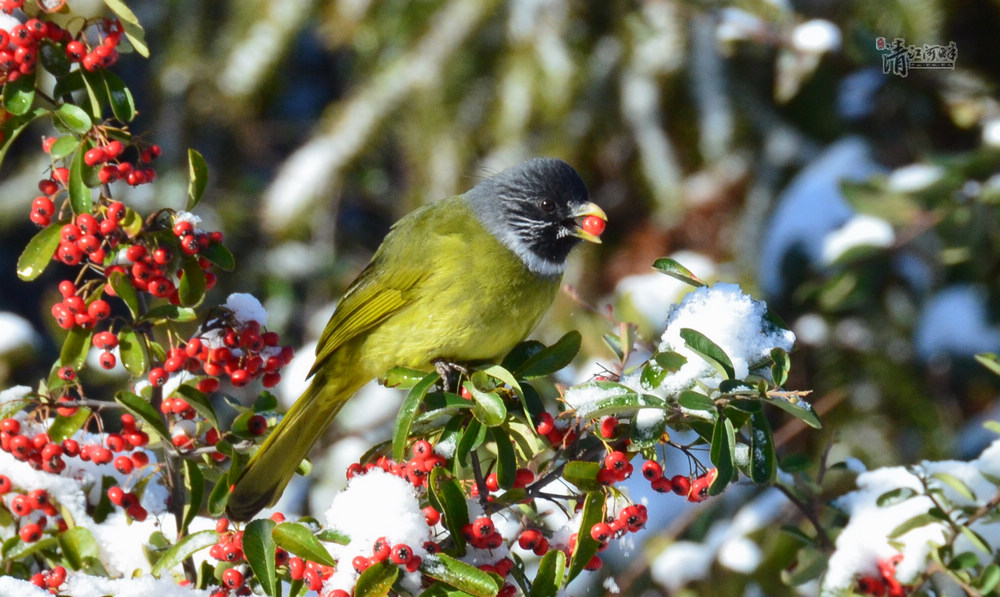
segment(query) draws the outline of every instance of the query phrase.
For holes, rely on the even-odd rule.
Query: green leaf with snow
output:
[[[777,469],[777,458],[774,446],[771,426],[765,414],[761,409],[750,414],[750,477],[753,482],[759,484],[772,483],[776,477]]]
[[[772,393],[760,397],[761,402],[772,405],[792,415],[812,427],[819,430],[822,426],[819,420],[809,404],[801,397],[792,393]]]
[[[689,349],[697,353],[701,356],[708,362],[719,368],[724,375],[726,379],[735,379],[735,373],[734,365],[728,355],[715,343],[702,333],[690,328],[681,328],[680,335]]]
[[[457,559],[445,553],[429,554],[423,561],[422,572],[426,575],[474,597],[494,597],[502,587],[494,576],[470,564]]]
[[[888,507],[902,502],[920,494],[911,488],[905,487],[900,487],[880,494],[876,500],[876,505],[879,507]]]
[[[963,481],[948,473],[942,472],[937,472],[930,475],[930,477],[939,481],[953,490],[968,501],[973,502],[976,500],[975,492]]]
[[[608,415],[617,415],[628,414],[637,409],[646,407],[666,409],[666,403],[661,399],[653,395],[639,393],[624,385],[609,381],[592,381],[574,387],[567,391],[566,402],[577,409],[578,417],[596,418]]]
[[[677,371],[685,364],[687,360],[684,356],[672,351],[654,353],[647,362],[642,371],[640,379],[643,387],[647,389],[654,389],[660,386],[668,375]]]
[[[787,352],[777,346],[770,351],[770,356],[772,363],[771,368],[772,380],[775,385],[780,387],[786,383],[791,364],[789,356]]]
[[[58,533],[58,543],[69,566],[72,570],[79,571],[92,575],[107,576],[107,573],[100,559],[100,547],[88,528],[78,526]]]

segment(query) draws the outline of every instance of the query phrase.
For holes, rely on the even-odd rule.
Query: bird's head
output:
[[[571,249],[582,240],[599,243],[607,216],[600,207],[589,201],[587,188],[575,170],[559,159],[535,158],[503,171],[480,183],[466,194],[472,208],[483,225],[503,244],[520,258],[530,270],[540,275],[552,276],[561,274],[565,267],[565,262]]]

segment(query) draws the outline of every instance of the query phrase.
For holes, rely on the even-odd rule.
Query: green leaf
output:
[[[19,76],[15,81],[5,83],[2,88],[3,102],[3,106],[9,113],[17,116],[21,116],[26,114],[30,111],[33,104],[35,92],[35,73]]]
[[[61,365],[70,367],[76,370],[80,370],[85,362],[90,346],[91,330],[86,329],[79,327],[75,327],[70,329],[63,343],[60,355],[60,361]]]
[[[56,120],[70,131],[78,135],[87,135],[93,126],[92,120],[85,110],[73,104],[66,103],[62,105],[53,113]]]
[[[696,276],[689,270],[673,259],[669,258],[660,258],[653,262],[652,267],[657,270],[686,284],[696,287],[708,286],[707,284]]]
[[[962,552],[962,553],[955,555],[947,564],[948,569],[953,570],[971,569],[978,566],[979,562],[979,556],[972,552]]]
[[[147,401],[141,397],[133,393],[126,391],[121,391],[115,395],[115,399],[118,403],[123,405],[128,411],[152,429],[162,438],[170,438],[170,433],[157,410]]]
[[[105,69],[100,71],[103,77],[110,105],[113,113],[116,119],[124,123],[130,122],[135,118],[136,112],[133,96],[120,77],[111,71]]]
[[[812,409],[810,405],[798,396],[790,395],[788,397],[767,395],[760,398],[761,402],[775,406],[802,421],[811,427],[818,429],[822,426]]]
[[[932,473],[931,478],[936,479],[952,489],[967,500],[973,502],[976,500],[976,496],[970,487],[964,482],[953,475],[943,472]]]
[[[709,397],[701,393],[690,390],[685,390],[678,397],[678,403],[681,407],[689,410],[702,411],[709,411],[716,412],[716,403]]]
[[[382,561],[367,568],[360,576],[353,590],[354,597],[383,597],[387,596],[400,574],[400,568],[386,561]]]
[[[184,460],[184,484],[187,491],[187,498],[184,504],[181,528],[183,533],[187,534],[189,525],[196,517],[200,511],[205,491],[205,485],[204,476],[200,468],[196,462],[191,460]]]
[[[512,487],[514,483],[517,466],[514,449],[508,431],[500,427],[494,427],[490,429],[492,438],[495,443],[497,451],[497,462],[495,470],[499,486],[504,489],[508,489]]]
[[[125,326],[119,332],[119,353],[122,364],[128,373],[134,377],[142,376],[148,370],[150,361],[149,350],[145,336],[137,333],[129,326]]]
[[[725,375],[726,379],[735,379],[735,374],[734,367],[730,359],[720,347],[700,332],[690,328],[684,328],[679,331],[681,337],[689,348],[699,354],[709,362],[719,367]]]
[[[93,206],[91,189],[87,186],[84,180],[84,172],[87,167],[84,161],[87,144],[84,144],[75,154],[70,167],[68,186],[70,201],[74,214],[91,213]]]
[[[910,531],[927,525],[942,522],[942,516],[930,512],[926,512],[913,517],[900,524],[891,531],[887,536],[888,539],[896,539]]]
[[[602,489],[601,484],[596,480],[601,467],[599,463],[591,461],[571,460],[566,463],[562,475],[563,479],[571,483],[577,487],[582,491],[598,491]]]
[[[207,502],[208,513],[213,517],[218,517],[223,515],[228,500],[230,483],[228,477],[222,477],[215,485],[209,495]],[[234,462],[230,470],[238,470],[242,467],[236,467]],[[224,442],[220,441],[216,446],[218,450],[218,446]],[[239,453],[236,458],[240,458]]]
[[[959,527],[961,532],[970,542],[977,549],[987,554],[992,554],[992,551],[985,539],[966,525],[962,525]]]
[[[235,267],[235,258],[228,248],[218,242],[212,241],[204,248],[199,251],[199,256],[205,258],[219,268],[225,271],[232,271]]]
[[[138,297],[134,287],[125,273],[118,271],[114,271],[111,275],[110,280],[112,288],[117,296],[125,303],[130,313],[135,320],[140,317],[140,311]]]
[[[107,95],[107,90],[103,79],[98,71],[92,71],[82,70],[82,76],[83,86],[86,91],[90,110],[90,117],[98,121],[103,120],[103,114],[104,104],[109,102]]]
[[[786,383],[791,364],[789,356],[783,349],[777,347],[771,350],[770,355],[772,361],[771,370],[773,383],[777,386],[782,386]]]
[[[471,379],[462,383],[462,387],[468,391],[471,395],[475,404],[473,408],[473,414],[477,420],[487,427],[495,427],[502,424],[505,421],[507,413],[506,408],[501,397],[496,392],[486,392],[478,389]]]
[[[186,384],[182,384],[176,389],[175,393],[183,397],[188,404],[199,414],[206,419],[211,426],[219,429],[221,428],[215,410],[207,396],[196,388]]]
[[[205,273],[199,264],[198,259],[188,256],[184,256],[181,267],[183,274],[180,278],[178,289],[178,296],[182,305],[193,307],[199,305],[204,298],[207,286]]]
[[[242,542],[243,550],[248,564],[267,595],[277,595],[277,581],[275,554],[276,543],[272,536],[276,523],[270,519],[258,519],[250,522],[244,530]]]
[[[67,135],[61,137],[52,144],[49,153],[53,160],[57,160],[67,156],[81,147],[81,141],[76,137],[71,135]]]
[[[531,590],[531,597],[555,597],[563,585],[566,563],[566,555],[560,550],[552,549],[541,559]]]
[[[427,575],[469,595],[476,597],[494,597],[502,587],[493,576],[468,563],[459,560],[444,553],[426,555],[423,561],[422,572]]]
[[[144,31],[135,15],[122,0],[105,0],[105,3],[114,14],[120,19],[126,36],[130,43],[137,53],[145,58],[149,58],[149,51],[144,39]]]
[[[904,501],[918,495],[916,491],[907,487],[901,487],[883,493],[876,498],[876,505],[879,507],[887,507]]]
[[[214,529],[201,531],[185,536],[165,552],[151,569],[151,574],[157,578],[164,574],[169,574],[171,570],[178,566],[186,559],[199,551],[210,547],[218,541],[218,534]]]
[[[750,414],[750,477],[753,482],[759,484],[768,484],[774,481],[777,471],[777,460],[770,423],[762,410],[759,410]]]
[[[590,529],[596,524],[604,521],[604,513],[605,497],[603,492],[594,491],[587,494],[584,502],[580,525],[577,534],[577,542],[569,564],[569,571],[566,579],[567,583],[572,582],[583,570],[600,548],[600,543],[591,536]]]
[[[80,406],[72,416],[57,416],[47,431],[52,442],[57,443],[75,434],[87,421],[91,414],[90,409]]]
[[[100,547],[88,528],[76,526],[58,534],[58,543],[67,563],[71,569],[98,576],[104,576],[108,575],[100,559]]]
[[[596,400],[588,400],[588,405],[585,410],[585,417],[593,419],[608,415],[621,416],[619,415],[630,413],[639,408],[655,408],[666,409],[666,403],[658,397],[648,394],[640,394],[628,387],[618,383],[609,381],[593,381],[571,388],[571,392],[592,392],[607,396]]]
[[[651,356],[651,357],[642,371],[640,378],[643,388],[650,389],[654,389],[660,386],[669,373],[673,373],[680,369],[687,361],[686,357],[677,353],[670,351],[665,352],[658,352]]]
[[[193,149],[188,149],[188,168],[189,174],[188,197],[186,208],[187,211],[192,211],[196,206],[200,200],[206,188],[208,180],[208,170],[207,165],[202,155],[197,151]]]
[[[48,226],[42,229],[30,240],[18,259],[17,266],[17,273],[20,280],[29,281],[36,279],[52,261],[53,256],[58,248],[61,238],[61,229],[64,222],[54,222]]]
[[[526,414],[531,412],[527,397],[522,387],[518,382],[514,375],[507,369],[499,365],[491,365],[479,369],[486,375],[498,380],[511,388],[517,396]]]
[[[336,562],[329,553],[308,528],[298,523],[284,522],[279,524],[273,529],[272,534],[274,540],[278,546],[293,554],[308,560],[329,566],[336,566]]]
[[[726,486],[733,478],[735,471],[733,459],[735,450],[735,431],[731,422],[728,418],[720,416],[716,421],[711,443],[710,456],[712,463],[716,466],[718,473],[709,490],[709,495],[716,495],[722,492]]]
[[[983,571],[979,578],[978,587],[982,594],[989,594],[995,590],[1000,583],[1000,565],[991,562]]]
[[[413,422],[419,411],[420,405],[429,391],[440,377],[436,372],[425,374],[422,378],[408,393],[401,405],[395,421],[392,439],[392,451],[393,459],[400,461],[405,457],[406,448]]]
[[[464,493],[456,480],[442,467],[437,467],[432,470],[427,480],[428,496],[432,504],[442,515],[443,524],[448,530],[460,553],[465,553],[465,540],[462,530],[465,525],[469,523],[469,516]]]
[[[428,375],[427,371],[420,370],[401,367],[394,367],[386,373],[384,385],[389,388],[406,389],[411,389]]]
[[[975,359],[981,364],[995,374],[1000,376],[1000,356],[992,353],[980,353],[975,355]]]
[[[16,116],[9,118],[4,122],[0,123],[0,152],[0,164],[1,166],[8,151],[15,141],[20,135],[34,120],[50,114],[49,110],[42,108],[36,108],[27,115],[19,117]]]
[[[141,321],[148,321],[155,324],[159,324],[168,321],[182,323],[186,323],[194,321],[198,318],[197,312],[193,308],[183,307],[171,304],[162,304],[151,308],[145,315],[140,318]]]
[[[488,428],[475,419],[469,421],[458,442],[456,448],[455,456],[456,462],[463,465],[467,464],[469,453],[481,446],[484,441]]]
[[[560,370],[570,364],[580,350],[582,335],[574,330],[567,333],[554,344],[543,349],[527,359],[512,372],[517,379],[528,379],[545,376]]]
[[[350,537],[344,533],[336,530],[327,528],[322,530],[316,534],[317,538],[319,541],[336,543],[342,545],[346,545],[350,543]]]

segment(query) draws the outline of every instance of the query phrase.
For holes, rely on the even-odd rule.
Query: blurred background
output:
[[[189,146],[209,161],[210,186],[198,210],[206,228],[222,230],[238,262],[236,273],[222,274],[208,301],[222,303],[229,292],[253,292],[269,309],[268,327],[299,347],[316,338],[337,297],[366,262],[393,221],[420,204],[466,190],[482,178],[534,155],[560,157],[575,166],[610,219],[603,245],[579,251],[566,277],[578,298],[563,295],[536,336],[549,342],[571,327],[585,330],[584,369],[614,357],[599,340],[612,326],[584,306],[613,305],[616,318],[634,322],[649,341],[683,288],[649,266],[658,257],[671,255],[705,280],[737,282],[782,317],[798,335],[789,389],[806,389],[825,426],[819,432],[777,425],[782,455],[871,467],[933,459],[973,457],[992,439],[980,423],[996,417],[1000,380],[974,359],[976,353],[1000,351],[1000,6],[1000,2],[969,0],[686,2],[682,1],[456,0],[129,0],[147,32],[152,58],[124,55],[116,70],[133,91],[141,114],[131,128],[163,146],[156,185],[115,188],[116,195],[140,210],[184,207]],[[742,503],[763,501],[768,523],[799,524],[788,503],[743,487],[690,510],[677,499],[650,497],[655,516],[636,548],[591,577],[590,594],[784,595],[780,572],[794,565],[795,549],[761,524],[734,530]],[[46,128],[25,133],[6,158],[0,181],[0,383],[36,383],[57,353],[49,316],[58,269],[28,285],[17,280],[13,263],[35,228],[28,220],[29,204],[49,165],[38,144]],[[958,57],[901,70],[889,47],[896,38],[919,48],[954,44]],[[302,387],[287,379],[291,398]]]

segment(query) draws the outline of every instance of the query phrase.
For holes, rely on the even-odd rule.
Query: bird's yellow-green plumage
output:
[[[318,343],[311,384],[258,450],[232,488],[226,511],[234,520],[245,520],[276,501],[300,463],[349,398],[364,384],[397,366],[433,370],[435,360],[462,363],[497,361],[531,332],[551,304],[559,287],[565,253],[579,239],[567,240],[566,235],[598,240],[570,225],[573,219],[588,215],[605,216],[597,207],[576,197],[582,193],[573,180],[574,197],[558,226],[571,226],[553,243],[567,245],[564,252],[546,253],[537,261],[529,252],[516,253],[520,245],[487,226],[509,227],[506,216],[492,206],[510,189],[489,189],[497,198],[470,193],[423,206],[397,222],[366,267],[343,296]],[[530,210],[547,188],[523,193]],[[524,219],[529,223],[548,211],[547,205]],[[537,165],[563,168],[573,170],[555,159]],[[538,231],[525,229],[519,233],[527,239]],[[522,216],[509,214],[514,223]]]

